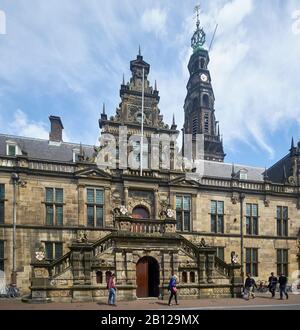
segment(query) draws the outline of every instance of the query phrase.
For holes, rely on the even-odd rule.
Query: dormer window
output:
[[[22,154],[20,149],[16,142],[12,141],[7,141],[6,144],[6,152],[7,156],[11,156],[14,157],[18,155]]]
[[[74,163],[79,161],[79,157],[80,151],[79,149],[73,149],[73,161]]]
[[[247,170],[240,170],[239,173],[239,179],[242,180],[247,180],[248,178],[248,174]]]

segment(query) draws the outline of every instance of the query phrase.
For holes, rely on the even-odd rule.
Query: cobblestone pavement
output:
[[[262,294],[253,299],[247,301],[243,299],[211,299],[189,300],[183,300],[179,301],[180,306],[173,305],[169,307],[166,300],[162,301],[157,299],[141,299],[129,302],[118,302],[116,307],[109,306],[104,303],[99,303],[95,302],[89,303],[59,303],[37,304],[32,304],[24,303],[19,299],[0,299],[0,310],[154,310],[163,309],[167,310],[180,309],[194,310],[201,309],[282,309],[293,309],[300,310],[300,295],[290,294],[289,300],[280,300],[279,297],[271,298],[269,294]]]

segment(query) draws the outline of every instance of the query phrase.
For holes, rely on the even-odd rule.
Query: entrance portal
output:
[[[156,259],[149,257],[142,257],[138,262],[136,268],[137,298],[154,297],[159,297],[159,265]]]

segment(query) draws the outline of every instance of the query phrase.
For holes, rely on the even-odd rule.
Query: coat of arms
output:
[[[175,216],[175,211],[172,209],[167,209],[166,213],[168,218],[174,218]]]
[[[35,252],[35,256],[38,261],[43,261],[45,258],[45,252],[42,250],[37,251]]]

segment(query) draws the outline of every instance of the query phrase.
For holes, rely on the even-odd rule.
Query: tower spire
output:
[[[125,76],[123,72],[123,79],[122,84],[125,85]]]
[[[197,16],[197,20],[196,24],[197,28],[198,29],[200,25],[200,7],[201,9],[200,5],[196,5],[194,10],[195,10]]]
[[[235,166],[233,162],[232,164],[232,168],[231,177],[234,178],[235,176]]]
[[[104,102],[103,104],[103,109],[102,114],[106,114],[106,106]]]
[[[294,143],[294,138],[292,136],[291,149],[292,150],[295,148]]]
[[[175,120],[175,115],[173,112],[173,116],[171,128],[172,130],[176,130],[177,128],[177,126]]]
[[[155,85],[154,90],[157,91],[157,81],[155,79]]]
[[[141,56],[141,46],[139,44],[139,48],[138,55]]]

